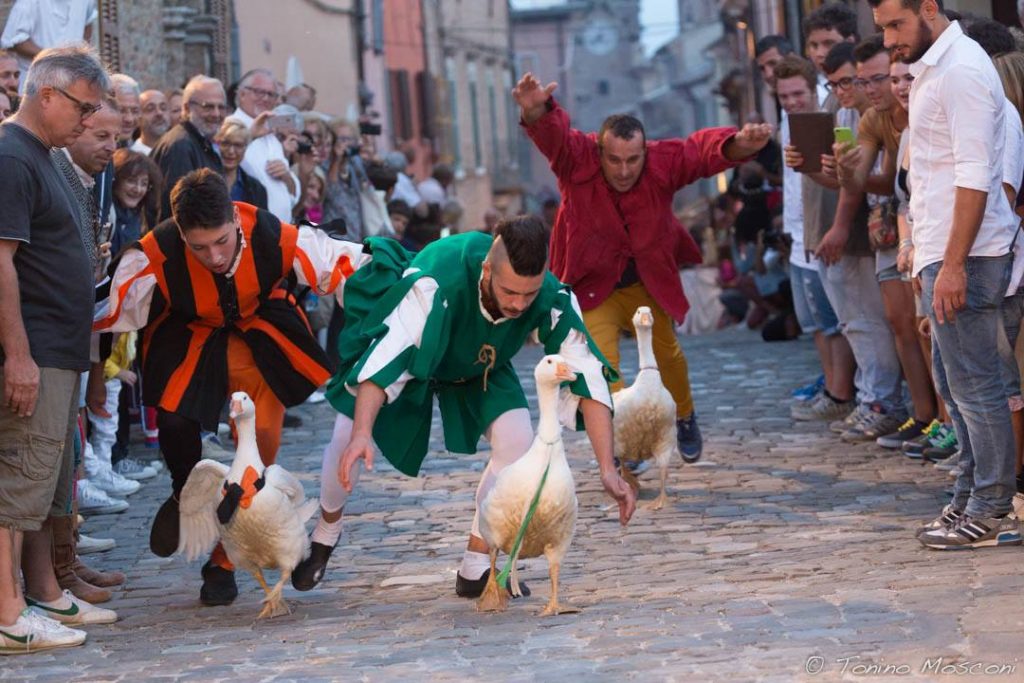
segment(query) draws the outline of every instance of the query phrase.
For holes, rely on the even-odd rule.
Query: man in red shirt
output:
[[[695,180],[717,174],[756,154],[770,139],[771,127],[765,124],[749,124],[739,131],[734,128],[703,129],[684,139],[647,141],[641,121],[629,115],[610,116],[597,134],[585,134],[571,128],[568,115],[552,98],[556,83],[544,86],[528,72],[513,90],[513,97],[521,108],[522,126],[553,168],[563,200],[551,234],[551,270],[560,280],[572,286],[579,300],[585,324],[605,357],[618,369],[618,342],[621,331],[632,331],[631,319],[638,305],[650,306],[655,315],[654,352],[665,385],[677,403],[677,439],[683,459],[695,463],[702,454],[702,441],[695,415],[686,362],[671,321],[682,321],[688,308],[678,271],[681,266],[701,262],[700,248],[671,212],[674,193]]]

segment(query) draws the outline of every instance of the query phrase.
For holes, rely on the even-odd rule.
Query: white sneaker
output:
[[[69,590],[64,590],[61,598],[52,602],[37,601],[25,596],[26,602],[30,607],[46,617],[66,625],[108,624],[116,622],[118,617],[115,611],[95,606],[74,596]]]
[[[76,546],[77,554],[82,555],[108,551],[116,547],[116,542],[114,539],[96,538],[80,533]]]
[[[324,402],[326,398],[326,396],[324,392],[320,390],[315,391],[307,398],[306,403],[313,404],[318,404]]]
[[[141,484],[137,481],[126,478],[114,472],[111,468],[107,467],[99,470],[96,474],[90,474],[88,478],[90,482],[111,496],[122,497],[133,494],[141,488]]]
[[[0,654],[20,654],[49,649],[76,646],[84,643],[87,635],[85,631],[69,628],[36,612],[31,608],[26,608],[12,626],[0,625]]]
[[[121,476],[130,480],[140,481],[149,479],[157,476],[158,470],[145,464],[140,461],[130,457],[126,457],[113,465],[113,471]]]
[[[130,507],[128,502],[122,499],[113,498],[104,491],[87,479],[80,479],[78,483],[77,492],[78,508],[82,513],[99,515],[122,512]]]

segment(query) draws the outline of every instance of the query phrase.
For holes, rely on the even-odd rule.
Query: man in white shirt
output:
[[[92,24],[97,18],[96,0],[16,0],[12,6],[0,40],[0,48],[12,50],[19,59],[21,84],[34,57],[42,50],[49,47],[56,47],[83,40],[90,42],[92,31]]]
[[[263,69],[254,69],[243,76],[237,90],[237,110],[228,118],[234,118],[250,128],[253,138],[246,151],[242,164],[243,170],[263,185],[267,192],[268,210],[283,222],[292,223],[292,210],[299,200],[300,188],[299,180],[290,170],[282,144],[274,132],[265,125],[254,125],[258,122],[264,124],[278,101],[275,79],[270,71]]]
[[[958,549],[1021,544],[1020,528],[1011,503],[1015,482],[1014,441],[1006,395],[1001,381],[998,348],[1001,332],[1001,303],[1008,284],[1011,263],[1010,248],[1018,224],[1001,189],[1006,122],[1001,82],[989,58],[978,44],[964,35],[959,23],[947,20],[936,0],[868,0],[893,57],[908,62],[915,78],[910,97],[910,212],[913,216],[914,274],[918,279],[931,325],[935,381],[953,419],[961,446],[960,473],[955,485],[953,499],[939,517],[918,531],[919,542],[932,549]]]
[[[159,90],[152,89],[142,92],[140,96],[141,114],[139,120],[140,135],[131,146],[132,149],[148,156],[159,140],[170,128],[169,110],[166,96]]]

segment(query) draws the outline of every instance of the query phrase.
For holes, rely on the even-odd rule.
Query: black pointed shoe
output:
[[[202,568],[201,572],[203,581],[200,593],[200,601],[206,606],[220,606],[229,605],[236,599],[238,592],[234,572],[208,562]]]
[[[180,524],[179,511],[179,503],[173,493],[161,506],[155,515],[150,534],[150,547],[152,552],[159,557],[169,557],[175,553],[179,544],[179,528]]]
[[[489,577],[490,569],[487,569],[478,580],[471,580],[464,578],[461,574],[457,573],[456,584],[455,591],[457,596],[465,598],[478,598],[483,593]],[[519,584],[523,597],[527,597],[532,594],[525,582],[520,581]],[[510,596],[517,597],[512,595],[511,584],[511,575],[506,581],[506,588]]]
[[[294,588],[300,591],[309,591],[319,584],[323,577],[333,551],[337,544],[330,546],[313,541],[311,545],[310,555],[297,565],[291,576],[291,581]]]

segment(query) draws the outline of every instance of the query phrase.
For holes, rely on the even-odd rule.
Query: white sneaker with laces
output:
[[[46,617],[65,625],[107,624],[116,622],[118,617],[115,611],[95,606],[77,597],[68,590],[64,590],[61,598],[55,601],[49,602],[38,601],[26,596],[26,602],[30,607]]]
[[[116,513],[126,511],[129,506],[128,502],[122,499],[113,498],[104,491],[87,479],[80,479],[77,485],[77,497],[79,510],[83,513],[96,515]]]
[[[85,631],[69,628],[36,612],[31,608],[25,608],[13,625],[0,625],[0,654],[20,654],[55,648],[71,647],[83,644],[87,635]]]
[[[99,470],[96,474],[90,474],[89,479],[93,484],[112,496],[119,497],[130,495],[136,492],[141,488],[141,484],[137,481],[126,478],[116,473],[111,468],[107,467]]]
[[[80,533],[76,546],[77,554],[82,555],[108,551],[116,547],[116,541],[113,539],[92,537]]]

